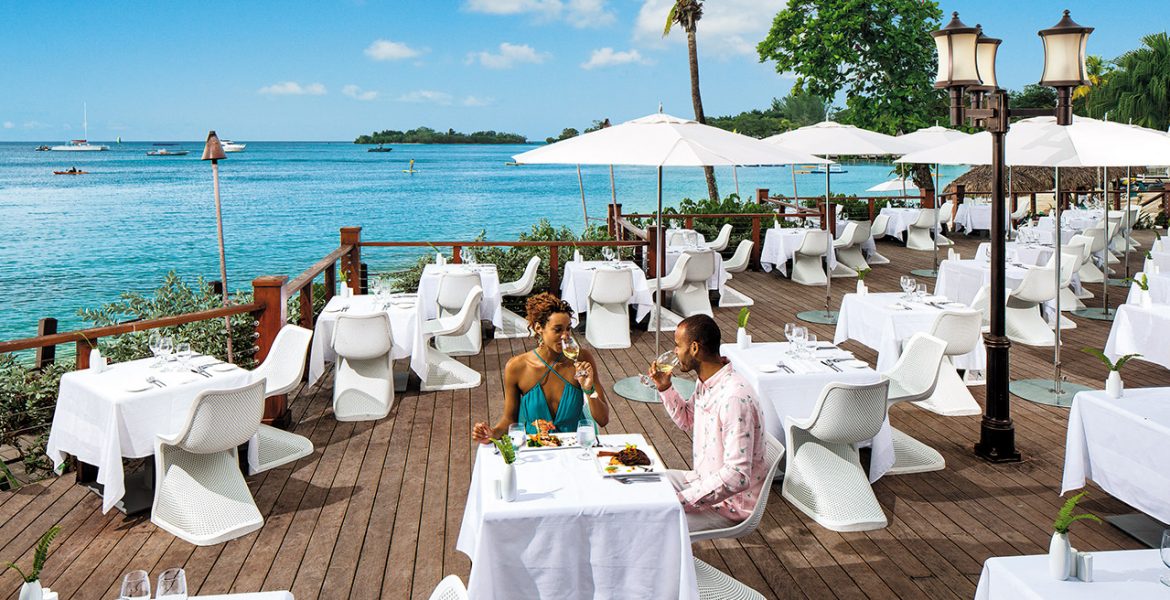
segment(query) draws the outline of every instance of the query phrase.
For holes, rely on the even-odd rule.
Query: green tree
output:
[[[928,0],[878,0],[862,3],[851,0],[789,0],[787,8],[777,14],[768,35],[757,47],[760,62],[774,61],[777,73],[796,73],[795,91],[823,98],[834,98],[841,91],[845,92],[846,106],[839,119],[857,126],[892,134],[932,125],[942,112],[946,98],[932,86],[936,67],[935,48],[929,33],[939,27],[941,14],[936,2]]]
[[[1010,106],[1013,108],[1054,108],[1057,100],[1057,94],[1054,88],[1032,84],[1028,84],[1020,91],[1009,91]]]
[[[672,26],[676,24],[683,28],[687,37],[687,42],[692,100],[696,120],[700,123],[706,123],[700,91],[696,37],[697,22],[702,18],[702,0],[675,0],[668,13],[664,30],[663,37],[669,35]],[[710,200],[718,202],[720,198],[718,192],[713,167],[703,167]]]
[[[1106,82],[1087,97],[1088,111],[1091,116],[1102,118],[1107,112],[1113,121],[1126,122],[1163,131],[1170,125],[1170,38],[1165,32],[1143,36],[1142,40],[1143,46],[1125,53],[1113,61],[1118,68],[1110,73]]]
[[[827,120],[830,108],[830,102],[823,97],[791,90],[784,99],[773,99],[772,108],[790,121],[793,127],[797,128],[815,124]]]

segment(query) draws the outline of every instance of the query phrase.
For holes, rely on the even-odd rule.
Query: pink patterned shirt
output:
[[[713,511],[735,522],[743,521],[750,515],[762,490],[767,470],[762,412],[750,386],[727,364],[705,382],[699,381],[691,400],[683,399],[673,386],[659,395],[673,421],[684,431],[692,432],[693,454],[693,469],[685,475],[689,486],[678,494],[687,512]]]

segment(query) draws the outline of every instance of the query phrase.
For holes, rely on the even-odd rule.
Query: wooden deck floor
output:
[[[311,438],[318,449],[311,457],[250,479],[250,486],[266,522],[262,530],[219,546],[196,548],[152,526],[147,518],[127,519],[119,513],[101,514],[99,498],[74,484],[71,475],[0,494],[0,558],[29,562],[36,537],[55,522],[64,528],[48,560],[42,582],[69,598],[114,599],[124,572],[146,568],[154,576],[167,567],[184,566],[192,595],[290,588],[298,600],[321,598],[425,598],[444,575],[455,572],[466,581],[471,562],[454,549],[469,483],[472,457],[469,431],[473,422],[492,420],[502,408],[501,367],[508,357],[531,348],[529,340],[496,340],[469,363],[485,374],[485,384],[475,390],[400,394],[390,417],[374,423],[339,423],[332,418],[330,381],[300,391],[292,400],[297,432]],[[1015,400],[1012,406],[1023,463],[995,466],[974,458],[971,449],[979,433],[979,417],[945,418],[913,407],[897,406],[890,415],[893,424],[942,452],[948,462],[946,471],[882,478],[873,487],[891,521],[889,527],[875,532],[840,534],[818,527],[774,492],[759,530],[745,539],[698,543],[694,554],[773,598],[971,598],[986,557],[1046,552],[1052,520],[1057,509],[1068,410]],[[783,325],[799,311],[823,306],[823,288],[806,288],[764,273],[747,273],[735,276],[734,287],[756,299],[751,326],[756,341],[782,339]],[[660,406],[629,402],[611,394],[614,414],[607,432],[644,432],[670,467],[687,468],[691,451],[690,437],[675,428]],[[1099,387],[1106,371],[1095,359],[1075,350],[1087,346],[1103,347],[1109,324],[1076,318],[1079,328],[1066,333],[1064,359],[1069,380]],[[602,376],[609,382],[634,373],[654,357],[654,335],[640,332],[629,350],[600,351]],[[930,265],[930,256],[883,241],[879,248],[893,263],[876,268],[869,281],[872,291],[896,291],[898,275]],[[1073,535],[1077,548],[1097,551],[1138,547],[1137,543],[1106,524],[1079,523]],[[1012,378],[1051,377],[1051,349],[1012,346]],[[1125,373],[1130,387],[1170,386],[1170,372],[1141,362]],[[1084,506],[1100,515],[1129,512],[1125,505],[1094,488]],[[0,574],[0,598],[15,598],[20,581],[13,571]],[[726,339],[733,339],[736,310],[716,310]],[[876,353],[851,341],[845,346],[872,363]],[[959,251],[970,257],[978,240],[958,237]],[[847,278],[834,288],[835,305],[855,281]],[[831,326],[812,326],[821,339],[832,338]],[[981,403],[984,387],[971,388]],[[1113,287],[1114,299],[1126,292]]]

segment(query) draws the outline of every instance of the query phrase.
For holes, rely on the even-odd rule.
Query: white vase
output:
[[[343,282],[340,288],[340,296],[343,298],[347,298],[352,296],[352,290],[347,283]]]
[[[1121,397],[1123,393],[1123,383],[1121,379],[1119,371],[1111,370],[1105,384],[1105,390],[1108,396],[1115,399]]]
[[[747,349],[750,345],[750,337],[747,333],[745,328],[741,327],[737,329],[737,347],[741,349]]]
[[[1152,304],[1152,300],[1150,292],[1146,290],[1140,290],[1139,302],[1141,307],[1147,310],[1151,309]]]
[[[859,295],[865,295],[867,292],[867,288],[863,280],[857,280],[857,286],[856,293]]]
[[[39,580],[31,582],[25,582],[20,589],[19,600],[42,600],[43,592]]]
[[[1145,258],[1143,265],[1143,272],[1148,274],[1152,274],[1156,273],[1156,269],[1153,260],[1149,258]]]
[[[501,491],[502,499],[507,502],[511,502],[515,500],[518,492],[515,469],[515,463],[505,464],[501,485]]]
[[[1049,554],[1049,568],[1050,574],[1054,579],[1062,581],[1068,579],[1070,573],[1071,563],[1070,559],[1071,547],[1066,534],[1056,533],[1054,532],[1050,543]]]

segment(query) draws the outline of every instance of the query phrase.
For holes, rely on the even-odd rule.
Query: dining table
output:
[[[648,286],[645,274],[633,261],[571,261],[565,264],[565,271],[561,281],[561,296],[577,314],[587,313],[589,304],[588,297],[595,273],[602,270],[623,270],[631,273],[632,281],[632,293],[627,304],[634,306],[636,310],[636,320],[640,321],[646,317],[654,306],[654,301]]]
[[[1117,306],[1104,351],[1113,360],[1126,354],[1140,354],[1138,360],[1154,363],[1170,369],[1170,343],[1166,343],[1170,336],[1170,304],[1151,304],[1148,308],[1137,304],[1124,303]]]
[[[975,600],[1098,600],[1102,599],[1123,600],[1165,600],[1170,589],[1159,581],[1159,577],[1170,572],[1160,559],[1158,550],[1123,550],[1119,551],[1093,552],[1092,583],[1076,579],[1058,580],[1049,575],[1049,558],[1047,554],[988,558],[985,562],[976,589]]]
[[[906,299],[902,293],[871,293],[862,294],[848,293],[842,298],[833,344],[840,344],[848,340],[854,340],[878,352],[876,367],[877,371],[884,373],[892,369],[901,355],[903,345],[916,333],[930,333],[938,316],[946,309],[967,309],[966,305],[940,297],[927,297],[923,303]],[[981,335],[973,351],[966,354],[950,357],[956,369],[983,371],[986,367],[986,353]]]
[[[896,237],[902,239],[909,226],[917,221],[921,208],[896,207],[885,206],[878,213],[889,217],[885,235]]]
[[[711,276],[707,281],[707,288],[712,291],[718,291],[722,294],[723,286],[731,276],[725,269],[722,255],[718,252],[703,247],[681,246],[671,246],[665,250],[665,270],[663,276],[669,274],[682,254],[688,252],[710,252],[713,256],[715,267]]]
[[[480,308],[480,319],[492,322],[497,329],[503,326],[502,298],[497,267],[491,264],[455,264],[449,263],[444,265],[430,264],[426,265],[420,278],[417,291],[422,320],[438,318],[438,307],[437,302],[439,286],[443,275],[450,273],[466,273],[470,272],[478,274],[483,292]]]
[[[808,228],[788,228],[772,227],[766,231],[760,257],[761,268],[766,272],[770,272],[774,267],[787,277],[788,273],[787,263],[791,260],[804,241],[806,234],[810,231],[821,231],[820,229]],[[835,250],[830,242],[826,258],[830,272],[837,264]]]
[[[310,348],[307,382],[310,386],[315,383],[325,374],[326,364],[337,359],[332,344],[332,340],[337,321],[342,315],[368,315],[383,311],[390,318],[392,343],[391,360],[410,358],[410,368],[424,380],[427,372],[424,340],[420,323],[421,309],[417,294],[398,293],[386,295],[366,294],[346,297],[338,296],[332,297],[318,316]]]

